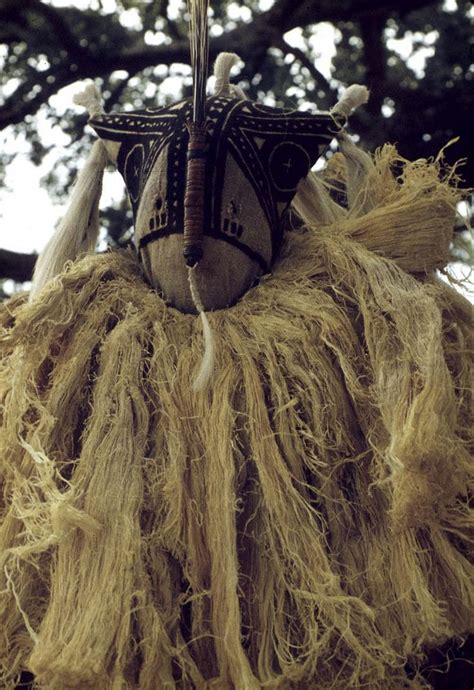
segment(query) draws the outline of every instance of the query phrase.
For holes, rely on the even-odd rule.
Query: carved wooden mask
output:
[[[270,270],[282,240],[282,216],[295,194],[299,181],[303,179],[344,122],[344,118],[326,113],[316,114],[278,109],[235,98],[218,96],[207,99],[208,148],[206,162],[205,190],[204,256],[198,267],[200,292],[206,310],[230,306],[249,288],[258,276]],[[149,281],[162,292],[172,305],[184,311],[194,311],[188,287],[186,267],[182,254],[183,212],[188,134],[186,123],[191,117],[191,101],[182,101],[168,107],[93,117],[90,123],[112,152],[126,185],[132,203],[137,246]]]

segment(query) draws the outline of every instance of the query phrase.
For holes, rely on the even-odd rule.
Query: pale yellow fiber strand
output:
[[[289,234],[274,270],[232,307],[212,314],[215,360],[212,384],[202,396],[192,390],[189,377],[202,353],[202,334],[194,316],[173,310],[145,282],[133,253],[111,252],[70,263],[30,304],[17,297],[0,309],[0,483],[0,688],[14,690],[20,670],[31,670],[44,690],[231,690],[306,690],[391,690],[428,688],[418,671],[425,650],[472,630],[472,514],[467,497],[472,488],[472,413],[468,391],[472,377],[472,326],[466,301],[435,280],[434,267],[445,265],[458,193],[434,163],[404,163],[400,178],[393,178],[396,150],[387,148],[361,162],[353,151],[335,159],[323,178],[313,177],[300,191],[295,207],[305,223]],[[331,188],[351,199],[342,206],[328,193]]]

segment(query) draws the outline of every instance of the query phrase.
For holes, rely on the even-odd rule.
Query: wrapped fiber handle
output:
[[[206,124],[188,123],[189,139],[187,153],[186,180],[184,203],[184,240],[183,255],[189,268],[195,266],[202,257],[203,253],[202,245],[203,241],[204,212],[205,172],[207,146],[206,133]]]

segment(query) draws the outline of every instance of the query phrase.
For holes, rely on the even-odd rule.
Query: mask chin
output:
[[[203,247],[203,257],[196,268],[201,300],[205,310],[223,309],[233,305],[256,282],[263,271],[260,265],[240,250],[224,241],[211,237],[204,236]],[[163,238],[147,247],[145,252],[140,252],[144,272],[150,284],[162,292],[163,296],[170,305],[186,313],[196,313],[196,308],[192,298],[189,285],[187,268],[182,259],[182,250],[183,236],[174,234]]]

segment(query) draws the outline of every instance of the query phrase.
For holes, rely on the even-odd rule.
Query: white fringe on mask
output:
[[[53,236],[39,256],[35,267],[29,299],[30,303],[48,282],[63,270],[64,264],[69,260],[75,260],[80,254],[94,252],[99,232],[99,204],[102,188],[103,172],[108,160],[108,154],[102,141],[96,141],[83,168],[77,178],[66,214],[59,223]],[[99,92],[94,84],[89,84],[83,91],[74,97],[74,102],[87,108],[91,116],[101,115],[103,111]]]
[[[101,141],[96,141],[88,158],[76,181],[68,209],[57,227],[55,232],[44,249],[39,256],[36,264],[29,298],[31,302],[48,282],[63,270],[66,261],[73,261],[81,254],[93,252],[99,235],[99,202],[102,191],[102,178],[108,158],[105,148]]]
[[[240,59],[238,55],[234,53],[223,52],[218,55],[214,65],[214,75],[215,79],[214,94],[216,96],[221,96],[234,97],[243,99],[247,98],[242,89],[238,86],[230,83],[230,72],[232,68]]]
[[[104,114],[101,95],[99,90],[94,83],[90,83],[85,86],[84,90],[73,97],[73,102],[77,105],[82,106],[88,110],[90,117],[95,117]]]
[[[78,175],[68,209],[56,229],[55,233],[39,256],[35,267],[29,299],[30,303],[47,283],[63,270],[64,264],[69,260],[75,260],[80,254],[94,252],[99,232],[99,201],[101,196],[103,172],[108,159],[107,151],[101,141],[96,141],[94,145],[84,167]]]
[[[199,293],[196,280],[196,266],[188,268],[188,279],[192,298],[196,308],[201,318],[203,331],[204,345],[204,352],[199,369],[192,386],[194,391],[200,391],[206,389],[211,378],[214,368],[215,353],[214,340],[210,324],[201,299]]]
[[[369,92],[366,86],[355,84],[348,87],[343,94],[341,98],[331,110],[331,113],[344,115],[347,119],[354,110],[361,105],[367,102],[369,98]]]

